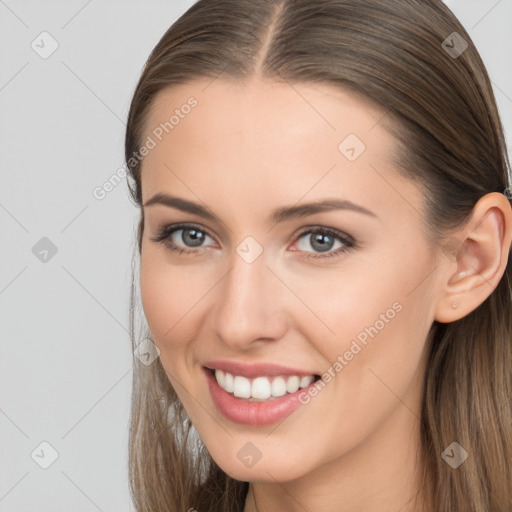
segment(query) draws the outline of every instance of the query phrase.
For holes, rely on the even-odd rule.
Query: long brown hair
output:
[[[141,201],[141,162],[133,157],[143,143],[144,123],[155,95],[169,86],[187,83],[197,78],[219,77],[242,82],[256,75],[279,82],[328,84],[361,95],[381,106],[386,114],[380,123],[396,137],[395,163],[399,172],[422,187],[426,199],[425,228],[430,238],[440,249],[469,218],[478,199],[488,193],[510,190],[510,167],[501,122],[487,71],[469,35],[449,9],[439,0],[199,0],[168,29],[149,56],[133,97],[126,130],[125,149],[131,197],[141,212],[134,258],[130,319],[133,349],[149,334],[136,323],[141,311],[136,298],[136,263],[140,255],[144,222]],[[421,456],[424,481],[431,482],[428,510],[442,512],[508,512],[512,511],[512,270],[509,253],[506,270],[498,285],[484,302],[464,318],[448,324],[433,322],[427,341],[429,353],[421,415]],[[233,480],[218,467],[198,438],[158,358],[148,367],[135,358],[129,448],[130,486],[137,512],[235,511],[242,510],[249,483]],[[455,440],[471,455],[455,471],[440,455]]]

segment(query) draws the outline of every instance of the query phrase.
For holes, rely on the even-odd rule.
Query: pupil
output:
[[[335,240],[329,235],[320,233],[313,236],[313,241],[311,244],[313,248],[321,252],[325,252],[331,249]],[[320,245],[314,245],[318,243]]]
[[[182,235],[182,239],[184,243],[189,245],[196,246],[200,246],[205,237],[204,233],[201,232],[195,229],[188,229],[183,231]],[[188,234],[188,241],[187,238],[187,233]]]

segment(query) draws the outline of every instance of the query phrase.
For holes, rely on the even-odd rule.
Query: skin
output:
[[[202,80],[161,91],[149,112],[143,140],[193,95],[199,104],[145,156],[142,169],[142,195],[144,204],[157,193],[166,193],[205,205],[222,220],[217,222],[159,204],[145,207],[140,282],[144,311],[167,375],[212,457],[224,471],[236,479],[252,482],[244,511],[262,510],[304,510],[349,512],[413,510],[412,500],[419,489],[417,458],[420,406],[425,363],[425,340],[433,321],[450,322],[467,315],[488,297],[503,275],[512,236],[512,211],[503,194],[488,194],[480,200],[468,225],[454,236],[465,243],[465,254],[456,260],[432,249],[421,228],[423,195],[413,182],[400,178],[389,157],[394,141],[379,122],[385,112],[361,98],[329,86],[277,84],[255,78],[242,85],[219,79]],[[201,368],[206,360],[227,359],[248,363],[268,362],[306,369],[310,373],[323,374],[361,333],[397,302],[403,307],[317,395],[280,423],[261,428],[231,423],[217,410],[210,396]],[[277,224],[267,219],[273,209],[326,198],[347,199],[376,213],[374,217],[348,210],[327,211]],[[359,246],[332,257],[312,258],[323,253],[311,245],[311,235],[300,235],[309,227],[326,227],[351,235]],[[162,242],[152,241],[162,227],[181,222],[192,223],[208,231],[200,249],[184,242],[179,231],[172,236],[176,244],[197,254],[174,253]],[[337,149],[346,135],[355,133],[367,148],[353,163]],[[235,249],[249,235],[264,249],[255,262],[247,263]],[[249,441],[261,452],[261,460],[247,468],[236,454]],[[336,239],[331,254],[344,243]]]

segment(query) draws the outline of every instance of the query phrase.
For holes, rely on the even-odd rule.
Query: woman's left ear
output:
[[[512,235],[512,209],[508,198],[503,194],[494,192],[485,195],[476,203],[471,217],[467,224],[444,247],[448,249],[442,252],[446,254],[445,266],[446,270],[441,284],[442,288],[435,311],[435,320],[442,323],[449,323],[464,317],[484,302],[497,286],[505,271],[511,247]]]

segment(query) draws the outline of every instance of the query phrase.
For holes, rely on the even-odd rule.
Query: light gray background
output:
[[[172,23],[194,1],[28,1],[0,0],[0,46],[2,53],[0,68],[0,172],[1,273],[0,278],[1,349],[0,364],[0,512],[132,511],[127,478],[127,446],[132,357],[128,332],[128,307],[130,268],[137,213],[129,200],[125,180],[100,201],[91,192],[111,177],[123,164],[124,125],[133,89],[149,52]],[[447,2],[469,32],[486,63],[493,84],[510,146],[512,131],[512,0],[453,0]],[[45,60],[30,46],[46,30],[60,46]],[[57,253],[42,263],[31,250],[45,236],[57,247]],[[51,450],[40,443],[46,441],[58,452],[58,458],[45,470],[35,462],[51,461]]]

